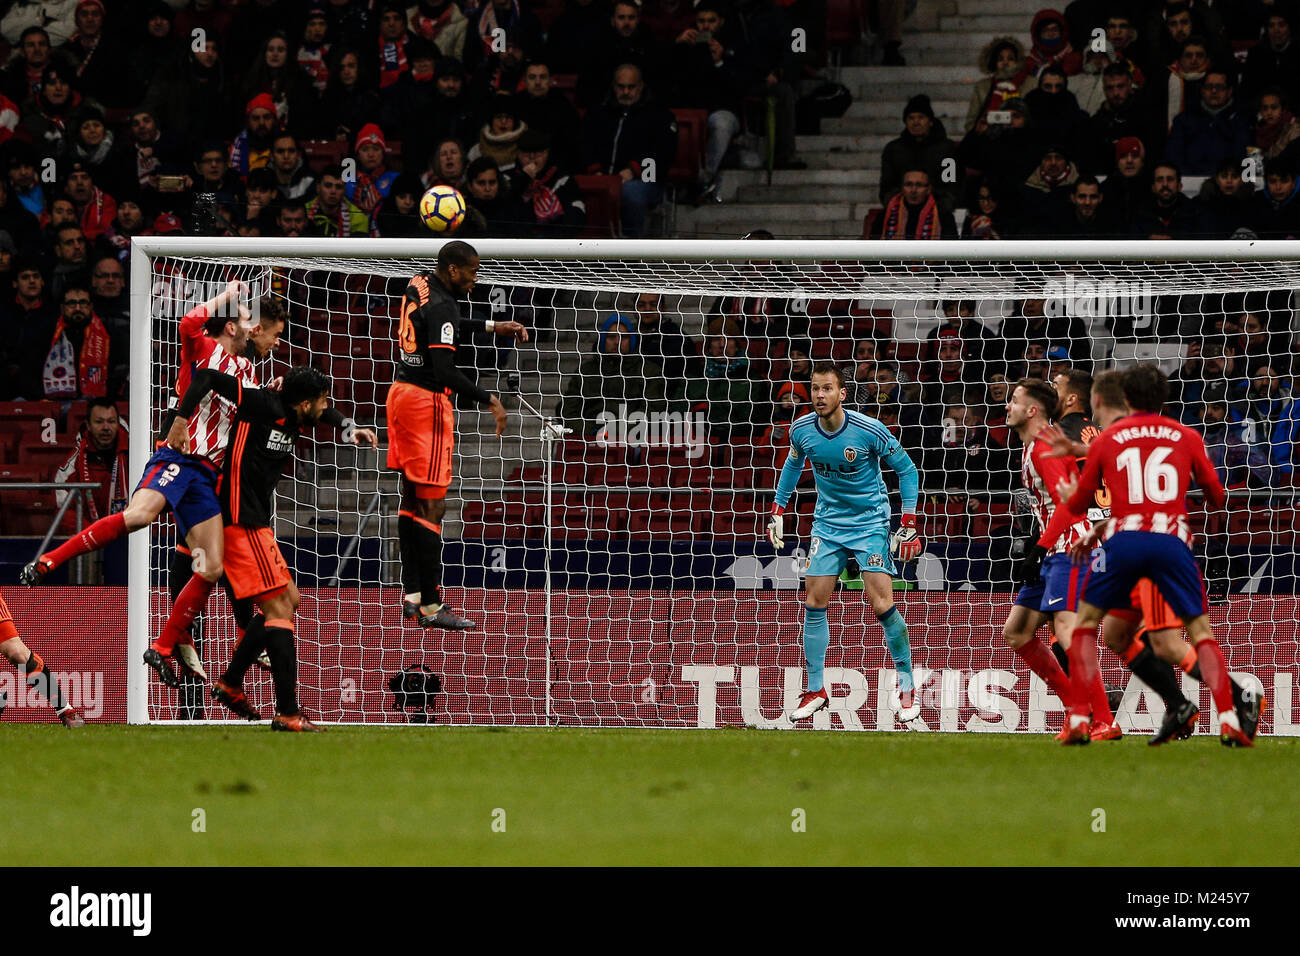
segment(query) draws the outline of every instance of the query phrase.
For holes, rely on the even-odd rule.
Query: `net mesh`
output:
[[[921,524],[927,550],[900,575],[894,595],[910,627],[925,730],[1044,730],[1057,703],[1004,645],[1000,632],[1013,595],[1013,543],[1028,532],[1019,495],[1020,444],[1005,424],[1006,385],[1022,375],[1155,361],[1173,376],[1177,400],[1170,413],[1199,428],[1234,497],[1227,513],[1193,515],[1198,551],[1215,602],[1210,616],[1234,670],[1251,674],[1279,708],[1264,732],[1291,732],[1290,679],[1296,668],[1296,444],[1300,428],[1290,389],[1296,338],[1297,262],[1277,261],[708,261],[484,257],[465,317],[520,321],[532,331],[528,344],[483,333],[462,337],[457,364],[511,409],[507,434],[498,440],[487,412],[463,405],[457,413],[455,475],[444,527],[447,601],[479,625],[463,635],[401,622],[397,535],[398,477],[384,468],[386,390],[391,383],[399,302],[411,274],[433,267],[432,258],[161,257],[153,259],[153,426],[159,426],[180,364],[176,327],[185,310],[237,277],[286,299],[291,317],[283,345],[257,369],[263,381],[303,363],[328,370],[341,411],[380,430],[380,453],[341,445],[327,428],[303,442],[278,494],[273,528],[303,596],[296,629],[302,706],[326,720],[402,723],[582,724],[596,726],[790,726],[782,714],[802,688],[801,583],[815,493],[808,471],[791,503],[786,552],[777,555],[762,537],[791,418],[807,410],[807,362],[830,358],[847,371],[850,405],[881,419],[898,436],[922,471]],[[848,581],[832,602],[827,677],[835,701],[814,726],[893,730],[900,726],[887,702],[896,678],[880,629],[857,583]],[[175,533],[169,520],[152,529],[150,636],[165,622]],[[1105,680],[1128,692],[1119,717],[1129,730],[1158,726],[1161,706],[1103,650]],[[201,651],[210,669],[225,666],[237,636],[224,597],[214,597],[203,620]],[[150,719],[229,719],[190,688],[179,694],[151,684]],[[268,676],[250,674],[248,695],[269,715],[273,695]],[[572,430],[552,442],[532,409]]]

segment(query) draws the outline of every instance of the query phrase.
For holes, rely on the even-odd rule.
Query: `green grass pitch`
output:
[[[1290,865],[1300,854],[1295,795],[1300,784],[1300,739],[1263,739],[1252,751],[1228,750],[1204,736],[1152,750],[1142,737],[1068,750],[1044,736],[719,731],[336,727],[321,735],[273,735],[266,726],[220,728],[91,726],[72,734],[58,726],[0,725],[0,749],[8,756],[3,795],[10,819],[0,831],[0,862],[5,865],[620,864],[715,865],[780,864],[937,865]]]

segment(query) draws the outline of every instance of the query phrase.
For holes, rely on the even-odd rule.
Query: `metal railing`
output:
[[[99,489],[102,482],[12,482],[0,484],[0,493],[6,490],[67,491],[52,520],[33,557],[38,557],[46,551],[69,508],[75,504],[75,534],[83,529],[84,515],[83,504],[85,495]],[[79,585],[87,583],[86,565],[89,555],[84,555],[74,560],[70,574],[70,583]]]

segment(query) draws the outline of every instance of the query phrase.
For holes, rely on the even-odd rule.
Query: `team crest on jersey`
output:
[[[878,554],[872,554],[868,557],[867,566],[869,568],[879,568],[883,569],[884,565],[883,555]]]
[[[855,461],[857,456],[857,449],[852,447],[844,449],[844,456],[847,461],[851,463]]]

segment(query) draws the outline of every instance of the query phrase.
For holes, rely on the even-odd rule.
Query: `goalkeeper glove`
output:
[[[1021,560],[1019,572],[1019,581],[1022,586],[1028,586],[1039,583],[1041,579],[1041,566],[1048,549],[1035,542],[1027,548],[1024,556]]]
[[[782,550],[784,543],[783,508],[778,505],[773,505],[772,513],[767,526],[767,536],[769,541],[778,552]]]
[[[906,513],[901,516],[900,527],[891,535],[890,544],[890,555],[905,562],[917,557],[923,548],[923,542],[916,527],[916,518],[915,514]]]

